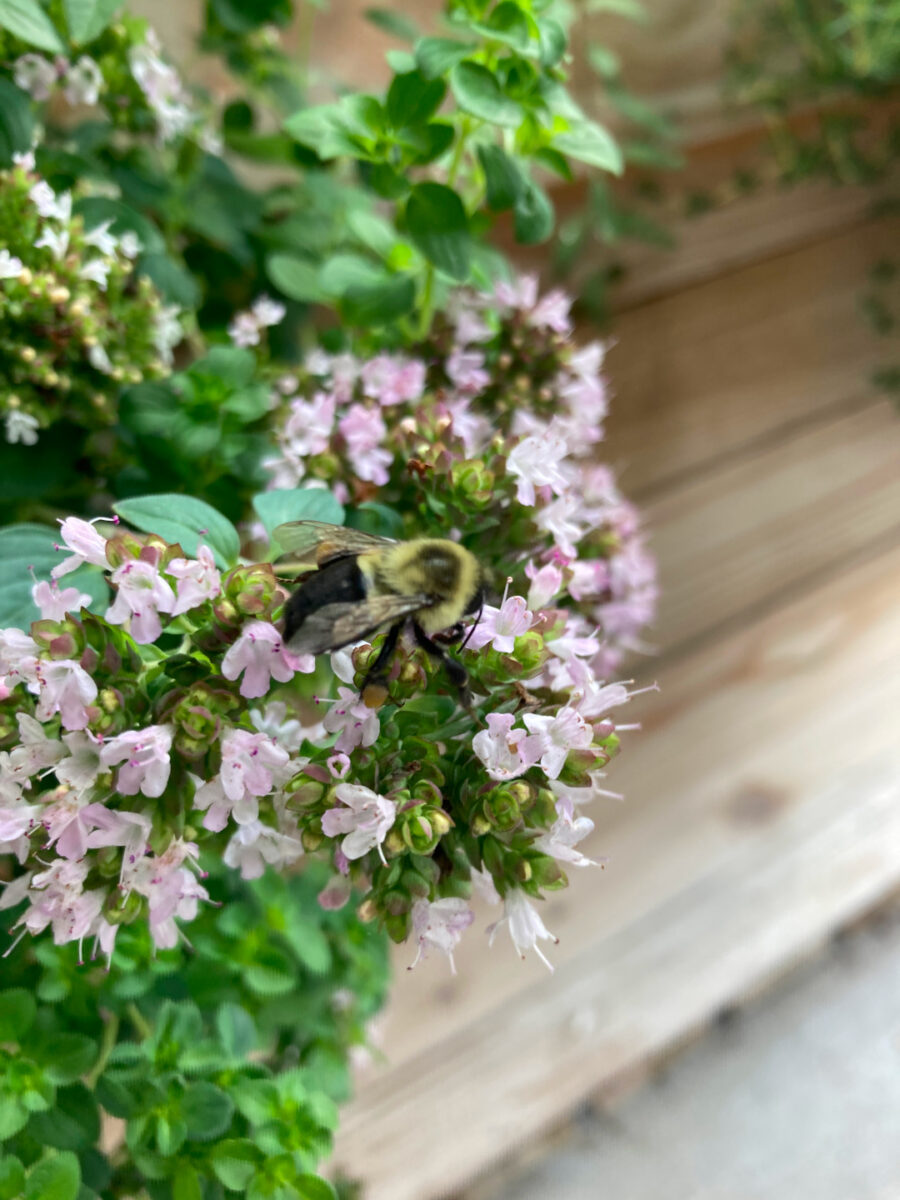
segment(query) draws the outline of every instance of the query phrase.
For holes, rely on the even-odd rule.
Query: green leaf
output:
[[[185,1122],[178,1116],[158,1114],[155,1121],[155,1137],[156,1149],[161,1156],[167,1158],[177,1154],[185,1142],[187,1135],[187,1127]]]
[[[240,1080],[232,1087],[231,1092],[237,1111],[253,1126],[263,1125],[273,1120],[279,1112],[281,1101],[278,1088],[273,1081],[266,1079],[258,1080]]]
[[[210,1151],[209,1160],[217,1179],[228,1189],[234,1191],[243,1191],[256,1171],[261,1155],[252,1142],[247,1139],[232,1139],[221,1142]]]
[[[31,994],[22,987],[0,991],[0,1043],[18,1043],[31,1026],[36,1014],[36,1004]],[[0,555],[4,562],[4,569],[8,569],[5,556],[0,549]]]
[[[531,179],[525,179],[523,190],[514,205],[514,230],[517,241],[521,244],[529,245],[539,243],[547,239],[553,231],[555,218],[552,202],[545,191]]]
[[[451,188],[432,182],[425,182],[415,186],[406,205],[406,223],[412,240],[429,261],[454,279],[465,281],[469,273],[470,241],[467,215],[461,199]]]
[[[310,261],[289,253],[274,253],[266,260],[266,270],[269,278],[278,290],[291,299],[303,302],[314,303],[321,302],[325,297],[318,278],[318,267]]]
[[[375,8],[365,9],[364,15],[368,21],[385,32],[403,41],[410,43],[414,43],[419,35],[418,27],[412,19],[403,14],[389,9]]]
[[[512,207],[523,190],[526,180],[519,164],[500,147],[492,144],[478,145],[477,153],[486,179],[486,196],[488,207],[494,211],[501,211]]]
[[[329,941],[322,929],[313,920],[305,920],[296,912],[292,912],[282,935],[305,968],[314,974],[323,975],[331,968],[332,956]]]
[[[223,381],[236,389],[248,385],[255,376],[256,368],[256,359],[252,352],[247,349],[233,346],[215,346],[205,356],[195,361],[189,369],[189,374],[196,379],[205,380],[210,378]]]
[[[271,400],[269,390],[265,384],[261,382],[233,393],[222,403],[222,410],[237,418],[241,424],[248,424],[259,419],[271,410]]]
[[[80,1151],[94,1145],[100,1134],[100,1120],[98,1108],[92,1092],[80,1082],[58,1090],[55,1107],[50,1110],[32,1115],[27,1132],[41,1144],[63,1150]]]
[[[35,580],[49,580],[51,571],[62,562],[65,556],[55,549],[54,545],[59,537],[59,530],[46,525],[8,525],[0,531],[0,560],[3,564],[3,574],[0,578],[0,628],[29,629],[32,621],[40,620],[40,611],[30,596],[33,583],[29,569],[33,567]],[[84,566],[60,580],[60,588],[75,587],[91,596],[89,607],[96,612],[108,606],[110,593],[105,576],[97,567]]]
[[[80,1170],[78,1160],[74,1153],[67,1151],[42,1159],[29,1172],[25,1185],[24,1200],[76,1200],[81,1180]]]
[[[517,128],[523,119],[522,109],[516,101],[504,95],[496,78],[487,68],[479,64],[467,61],[454,66],[450,75],[450,84],[459,106],[465,111],[493,125]]]
[[[302,1200],[337,1200],[337,1194],[332,1185],[320,1177],[310,1174],[302,1174],[293,1179],[292,1186]]]
[[[18,1133],[27,1123],[29,1119],[29,1111],[17,1096],[0,1094],[0,1141],[4,1141]]]
[[[97,1058],[98,1048],[93,1039],[86,1035],[70,1033],[55,1033],[44,1038],[35,1051],[35,1058],[44,1065],[47,1077],[54,1083],[59,1085],[74,1083],[78,1078],[89,1070]]]
[[[344,522],[344,508],[332,493],[324,488],[307,487],[292,489],[277,489],[257,494],[252,500],[253,507],[270,537],[278,526],[288,522],[300,520],[314,520],[342,526]],[[272,549],[282,552],[277,545]]]
[[[388,118],[396,129],[426,123],[440,106],[446,93],[446,86],[442,79],[428,79],[419,69],[395,76],[388,91],[386,103]]]
[[[486,37],[506,44],[520,53],[526,53],[531,47],[531,31],[528,19],[520,6],[512,0],[502,0],[483,21],[473,22],[471,28]]]
[[[223,1046],[230,1057],[234,1059],[244,1059],[256,1046],[259,1036],[253,1018],[248,1011],[236,1003],[226,1002],[219,1007],[216,1016],[216,1026]]]
[[[155,533],[171,543],[179,543],[187,555],[195,555],[201,542],[209,546],[219,567],[229,567],[236,563],[240,549],[239,535],[231,522],[205,502],[190,496],[175,494],[161,494],[123,500],[114,505],[114,510],[121,518],[142,531]]]
[[[88,42],[97,37],[109,24],[116,11],[122,4],[123,0],[63,0],[71,40],[77,44]]]
[[[244,982],[253,992],[264,997],[284,995],[296,988],[296,971],[288,956],[270,945],[265,951],[260,953],[257,960],[244,966],[242,973]]]
[[[545,68],[553,67],[561,60],[565,53],[568,45],[568,38],[565,30],[559,22],[551,18],[543,18],[538,21],[540,40],[540,64]]]
[[[411,276],[385,273],[376,283],[348,288],[341,299],[340,307],[347,320],[356,325],[377,328],[395,320],[411,311],[415,302],[415,282]]]
[[[36,0],[0,0],[0,26],[28,44],[53,53],[64,54],[64,46],[47,14]]]
[[[172,1200],[203,1200],[203,1191],[196,1168],[191,1163],[183,1162],[177,1166],[172,1182]]]
[[[0,1158],[0,1200],[17,1200],[22,1194],[25,1182],[25,1173],[23,1165],[17,1157],[11,1155]]]
[[[585,163],[616,174],[621,174],[624,168],[622,153],[613,137],[606,129],[594,122],[585,121],[574,125],[566,132],[556,135],[553,141],[554,148],[567,155]]]
[[[181,1102],[181,1113],[186,1125],[188,1138],[193,1141],[209,1141],[220,1136],[230,1125],[234,1109],[233,1102],[227,1093],[210,1082],[199,1082],[188,1085]]]
[[[461,42],[451,39],[436,37],[424,37],[415,45],[415,56],[418,67],[427,78],[433,79],[441,76],[462,59],[473,48],[471,44]]]
[[[0,166],[5,167],[11,165],[13,154],[27,152],[32,143],[33,125],[32,107],[29,97],[8,79],[0,76]]]

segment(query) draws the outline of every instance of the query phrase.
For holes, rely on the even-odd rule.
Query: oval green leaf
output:
[[[0,26],[28,44],[53,53],[64,54],[64,47],[51,21],[37,0],[0,0]]]
[[[460,107],[465,111],[491,124],[514,128],[519,126],[523,118],[523,113],[519,103],[504,94],[496,78],[486,67],[466,60],[454,66],[450,75],[451,88]]]
[[[437,267],[453,278],[462,281],[468,277],[470,260],[470,240],[467,215],[461,199],[453,189],[437,183],[427,182],[416,185],[406,205],[406,221],[409,234],[420,251]]]

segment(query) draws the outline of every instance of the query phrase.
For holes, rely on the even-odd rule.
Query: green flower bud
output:
[[[373,897],[367,896],[357,907],[357,917],[364,923],[370,923],[378,917],[379,913],[377,904]]]
[[[236,567],[226,575],[223,581],[223,594],[234,606],[238,613],[263,619],[270,618],[275,609],[281,602],[282,596],[271,564],[262,563],[244,567]]]
[[[393,857],[403,853],[407,846],[405,839],[401,831],[396,828],[392,828],[385,837],[383,844],[385,851],[388,856]]]
[[[509,785],[505,785],[493,790],[482,803],[482,812],[484,817],[493,828],[502,831],[510,830],[520,823],[521,819],[520,807],[516,796]]]
[[[530,881],[532,877],[532,867],[528,860],[520,858],[516,860],[513,869],[514,878],[520,883],[526,883]]]
[[[394,915],[387,915],[384,920],[384,926],[387,933],[393,942],[398,944],[404,942],[407,938],[409,930],[409,916],[405,913]]]
[[[404,892],[396,888],[385,893],[382,898],[382,905],[385,912],[394,916],[408,912],[411,906],[411,901],[409,896]]]
[[[516,661],[526,674],[536,673],[543,665],[548,655],[543,638],[537,631],[530,630],[516,638],[514,656]]]
[[[80,622],[70,616],[60,621],[44,619],[32,623],[31,636],[49,658],[57,660],[66,659],[77,659],[85,647],[84,629]]]
[[[142,914],[144,904],[143,899],[138,892],[133,890],[123,899],[118,891],[114,890],[107,896],[104,906],[104,917],[111,924],[116,925],[131,924]]]
[[[301,831],[301,842],[305,851],[311,853],[316,851],[324,843],[325,837],[320,828],[311,827],[307,827]]]
[[[465,460],[454,464],[450,471],[450,484],[455,493],[467,504],[477,508],[484,507],[493,500],[495,481],[494,472],[479,460]]]

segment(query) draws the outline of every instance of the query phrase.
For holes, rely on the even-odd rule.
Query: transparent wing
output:
[[[405,596],[393,595],[377,596],[365,601],[325,605],[306,616],[301,627],[289,642],[291,652],[317,654],[336,649],[369,636],[385,625],[401,619],[429,605],[429,597],[418,594]]]
[[[273,537],[285,554],[290,554],[292,563],[312,563],[319,566],[339,556],[356,554],[390,544],[394,544],[393,540],[369,534],[350,528],[321,522],[300,520],[279,525],[273,532]]]

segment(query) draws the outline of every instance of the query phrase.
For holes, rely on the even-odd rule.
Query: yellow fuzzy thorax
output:
[[[482,584],[482,571],[477,559],[466,549],[449,540],[419,538],[361,554],[357,561],[367,585],[375,594],[423,595],[438,600],[416,613],[416,620],[426,634],[431,635],[452,627],[461,620]]]

